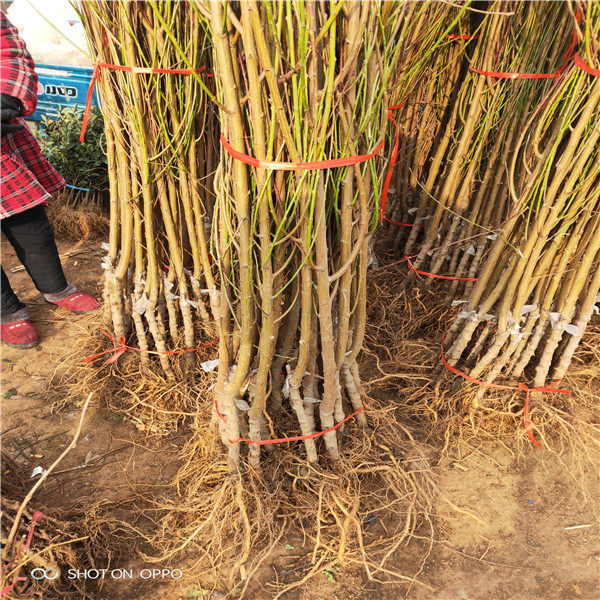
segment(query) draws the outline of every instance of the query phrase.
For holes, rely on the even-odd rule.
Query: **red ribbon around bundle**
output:
[[[536,446],[542,448],[533,435],[531,428],[531,423],[529,409],[530,394],[534,392],[546,392],[570,395],[570,391],[550,386],[538,388],[531,388],[522,383],[515,386],[496,384],[486,382],[476,379],[457,369],[449,365],[446,360],[443,345],[445,336],[443,335],[441,345],[441,356],[444,367],[453,373],[460,376],[470,382],[482,386],[495,389],[512,390],[518,390],[526,393],[526,395],[523,412],[523,423],[528,439]]]
[[[126,345],[126,340],[124,336],[119,337],[119,345],[117,345],[117,341],[104,329],[99,330],[114,343],[114,347],[87,357],[83,361],[84,364],[88,363],[99,357],[111,353],[115,353],[105,361],[104,365],[109,365],[115,363],[121,355],[125,353],[128,350],[133,350],[138,352],[165,356],[168,355],[180,354],[197,351],[199,349],[210,345],[218,341],[218,337],[195,348],[162,352],[147,350],[142,349]]]
[[[385,140],[384,138],[371,153],[336,159],[329,159],[316,161],[300,162],[285,162],[261,160],[234,149],[228,142],[223,133],[221,133],[220,140],[224,148],[233,158],[256,168],[286,171],[299,171],[318,170],[349,166],[365,162],[371,159],[379,153],[383,147]]]
[[[382,139],[371,153],[336,159],[302,162],[283,162],[262,160],[234,149],[221,132],[220,140],[223,147],[233,158],[256,168],[289,171],[302,171],[326,169],[349,166],[365,162],[375,157],[383,147],[386,139]],[[399,141],[399,128],[394,116],[394,112],[406,104],[402,103],[388,108],[387,119],[395,125],[395,138],[382,193],[379,222],[383,220],[392,173],[397,160]],[[389,221],[395,224],[406,226],[413,226],[410,224]]]
[[[355,415],[364,410],[364,406],[359,407],[359,408],[332,427],[325,430],[305,435],[282,438],[262,440],[251,440],[241,437],[236,440],[227,440],[232,444],[240,442],[245,442],[251,445],[263,445],[285,443],[313,439],[335,430],[354,417]],[[223,422],[227,423],[225,416],[219,411],[216,396],[215,397],[214,404],[216,413]]]
[[[407,263],[409,270],[417,274],[434,278],[449,280],[458,281],[464,281],[473,282],[478,280],[477,278],[461,277],[457,277],[441,275],[436,274],[418,270],[414,268],[410,259],[408,256],[403,256]]]
[[[100,68],[129,72],[135,74],[162,74],[166,73],[191,75],[189,74],[199,74],[205,72],[208,77],[212,76],[212,73],[208,72],[205,66],[195,69],[173,69],[145,67],[127,66],[112,64],[98,61],[95,63],[87,94],[85,107],[80,135],[80,142],[84,142],[85,135],[91,112],[91,104],[95,85],[98,78]]]
[[[485,71],[469,66],[469,70],[478,74],[494,78],[503,79],[541,79],[558,78],[569,63],[573,55],[577,42],[577,32],[575,28],[573,34],[571,43],[565,54],[562,64],[555,73],[527,73],[505,72]],[[575,18],[578,24],[581,20],[582,14],[577,7]],[[574,60],[576,65],[578,54],[576,54]]]
[[[391,178],[397,159],[399,144],[399,127],[395,117],[394,111],[403,107],[406,103],[405,102],[389,107],[387,116],[388,120],[392,122],[395,128],[395,139],[390,158],[390,160],[383,187],[379,217],[379,224],[385,217],[385,211]],[[393,223],[404,226],[413,226],[408,224]]]
[[[479,39],[479,35],[473,35],[465,34],[461,35],[457,34],[448,34],[445,38],[452,40],[464,40]]]
[[[588,73],[597,77],[600,77],[600,69],[593,68],[584,61],[579,54],[580,53],[575,53],[574,60],[575,65],[582,70]]]
[[[395,221],[384,216],[383,219],[384,219],[391,224],[399,226],[409,227],[413,227],[413,225],[414,224]]]

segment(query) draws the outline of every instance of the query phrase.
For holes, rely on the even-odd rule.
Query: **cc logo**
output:
[[[36,568],[31,571],[30,575],[33,579],[40,580],[45,579],[49,580],[53,580],[60,576],[60,572],[57,570],[52,568],[48,569]]]

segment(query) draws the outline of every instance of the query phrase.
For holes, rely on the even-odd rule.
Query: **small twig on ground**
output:
[[[3,430],[0,432],[0,436],[2,436],[11,431],[21,426],[23,423],[21,420],[20,422],[8,428]]]
[[[109,456],[117,453],[127,449],[133,446],[133,444],[129,444],[113,450],[94,457],[90,460],[88,464],[79,465],[74,467],[57,471],[53,474],[54,476],[65,473],[83,469],[101,466],[105,466],[107,464],[113,464],[111,463],[105,463],[99,464],[100,460]]]
[[[5,545],[4,556],[8,556],[13,542],[19,526],[20,519],[25,508],[37,490],[55,468],[76,445],[80,435],[87,409],[93,395],[91,391],[83,406],[78,426],[74,436],[70,444],[45,472],[31,489],[19,507]]]

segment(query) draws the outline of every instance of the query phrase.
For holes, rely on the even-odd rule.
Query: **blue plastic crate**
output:
[[[26,119],[40,122],[43,116],[50,118],[56,117],[59,108],[67,106],[72,107],[76,105],[82,110],[85,106],[87,94],[93,71],[92,67],[84,67],[65,65],[44,64],[38,63],[35,68],[38,75],[38,101],[36,111]],[[92,100],[92,106],[98,106],[96,93],[94,89]]]

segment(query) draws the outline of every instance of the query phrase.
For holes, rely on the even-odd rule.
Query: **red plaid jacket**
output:
[[[12,122],[21,122],[22,128],[17,131],[4,135],[1,140],[0,153],[1,158],[0,191],[1,204],[0,219],[19,213],[40,204],[44,204],[50,195],[62,189],[65,184],[64,180],[42,155],[37,141],[22,119],[16,119]],[[19,98],[24,108],[24,116],[33,114],[37,103],[37,89],[38,79],[34,69],[35,64],[17,30],[8,20],[4,13],[0,10],[1,30],[0,55],[0,92]]]

